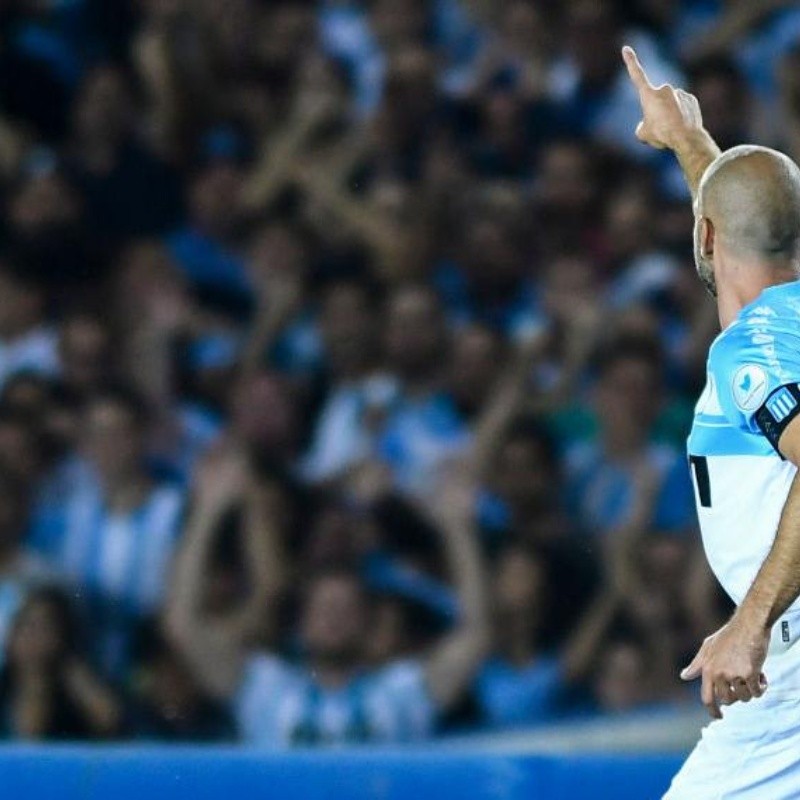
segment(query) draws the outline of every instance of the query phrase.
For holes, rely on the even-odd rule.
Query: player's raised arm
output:
[[[636,135],[639,140],[657,149],[671,149],[678,159],[691,192],[694,199],[704,171],[721,152],[704,126],[698,100],[694,95],[666,84],[656,87],[651,83],[634,50],[626,45],[622,50],[622,56],[633,84],[638,92],[643,116],[636,129]]]

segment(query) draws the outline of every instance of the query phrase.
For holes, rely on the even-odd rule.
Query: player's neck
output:
[[[733,323],[745,307],[756,301],[765,290],[772,287],[796,281],[799,276],[791,266],[777,267],[747,264],[739,265],[728,271],[734,276],[734,280],[719,281],[717,287],[718,292],[717,301],[720,324],[723,330]]]

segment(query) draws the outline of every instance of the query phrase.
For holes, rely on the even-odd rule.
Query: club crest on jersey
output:
[[[735,404],[741,411],[748,412],[755,411],[761,407],[767,395],[768,383],[767,374],[763,368],[754,364],[741,366],[735,373],[732,380],[732,393]]]

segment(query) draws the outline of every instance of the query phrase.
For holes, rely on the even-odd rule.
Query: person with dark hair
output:
[[[378,371],[379,346],[376,340],[378,318],[368,285],[356,280],[341,280],[331,284],[323,291],[319,321],[327,367],[325,397],[303,465],[304,475],[314,483],[336,480],[372,452],[376,430],[369,425],[394,396],[397,387],[391,377]]]
[[[9,376],[18,371],[33,371],[53,376],[58,370],[57,334],[47,323],[45,317],[45,292],[34,276],[25,270],[24,266],[11,263],[9,259],[0,256],[0,389]]]
[[[61,740],[110,738],[122,732],[123,714],[117,698],[102,684],[81,654],[69,599],[60,590],[42,589],[31,594],[20,608],[13,621],[6,645],[6,663],[0,671],[0,738],[36,740],[49,739]]]
[[[388,299],[385,335],[385,358],[397,381],[396,393],[386,408],[377,444],[377,457],[390,466],[397,486],[404,491],[419,493],[429,488],[431,479],[443,462],[463,453],[469,441],[469,432],[451,397],[446,391],[442,364],[451,342],[446,328],[443,310],[436,294],[429,286],[422,284],[409,284],[397,288]]]
[[[83,416],[80,447],[84,456],[43,486],[35,512],[30,542],[64,581],[78,591],[95,631],[96,656],[107,669],[118,674],[126,669],[135,622],[157,610],[163,598],[172,555],[180,528],[184,496],[178,487],[153,479],[146,460],[149,411],[142,399],[125,387],[105,389],[86,404]]]
[[[134,682],[131,726],[137,738],[166,742],[203,742],[233,740],[234,730],[230,716],[222,705],[207,696],[180,654],[161,634],[157,621],[153,620],[148,628],[145,642],[137,656]]]
[[[549,563],[527,547],[511,546],[503,550],[496,561],[492,584],[495,640],[492,655],[484,664],[476,679],[475,694],[483,721],[495,727],[551,722],[568,714],[572,706],[572,693],[588,676],[621,603],[619,594],[611,590],[602,592],[586,610],[580,620],[571,627],[560,649],[548,648],[545,643],[546,619],[552,612],[556,580],[549,574]],[[559,594],[564,591],[563,585],[558,584]]]
[[[661,531],[684,532],[694,525],[691,487],[687,476],[683,457],[669,445],[651,442],[651,434],[663,401],[664,357],[659,343],[655,340],[626,337],[611,344],[598,358],[593,396],[593,403],[598,425],[597,438],[575,444],[567,454],[567,478],[569,506],[576,519],[587,533],[605,533],[617,527],[629,512],[634,495],[633,489],[638,473],[652,471],[655,482],[651,524]]]
[[[30,591],[48,581],[51,577],[45,565],[38,559],[23,548],[29,509],[29,490],[18,478],[4,471],[0,471],[0,667],[3,663],[5,654],[4,648],[15,616]]]
[[[182,214],[182,194],[177,174],[148,143],[137,128],[137,118],[140,114],[129,77],[121,66],[101,63],[89,71],[80,85],[72,110],[71,133],[67,148],[67,170],[81,192],[95,237],[100,236],[104,244],[113,246],[133,236],[153,236],[165,233],[178,223]]]
[[[722,56],[709,56],[693,64],[689,74],[691,90],[697,97],[702,107],[706,126],[723,151],[751,139],[755,106],[746,75],[733,58]]]
[[[247,742],[267,747],[418,740],[431,734],[441,713],[456,705],[483,656],[488,634],[481,565],[467,504],[444,492],[441,526],[444,549],[461,605],[461,614],[454,627],[443,635],[426,658],[396,661],[372,670],[366,668],[370,608],[360,574],[330,563],[323,571],[305,578],[299,630],[303,659],[295,665],[276,654],[277,602],[286,578],[280,527],[282,498],[273,485],[256,485],[241,461],[230,457],[220,463],[208,461],[197,487],[197,501],[177,564],[166,620],[170,638],[192,667],[199,681],[212,695],[231,704],[240,736]],[[204,612],[210,550],[221,516],[235,504],[243,504],[246,521],[248,589],[238,607],[221,617]],[[272,652],[252,650],[251,641],[267,641]]]

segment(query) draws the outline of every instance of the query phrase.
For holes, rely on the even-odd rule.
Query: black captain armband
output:
[[[792,383],[780,387],[771,393],[754,417],[759,428],[779,455],[778,443],[782,434],[795,417],[800,413],[800,384]]]

